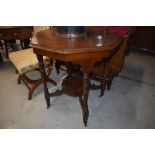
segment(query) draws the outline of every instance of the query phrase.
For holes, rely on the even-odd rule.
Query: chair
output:
[[[36,54],[33,53],[33,48],[29,48],[27,49],[26,49],[10,53],[9,55],[9,59],[12,63],[14,67],[15,67],[19,74],[18,80],[18,84],[20,84],[22,80],[24,84],[25,84],[29,91],[28,94],[28,100],[31,100],[32,98],[33,93],[36,88],[42,83],[42,79],[33,80],[31,79],[26,75],[28,72],[36,70],[39,71],[39,64],[37,59]],[[56,82],[53,80],[49,78],[49,76],[52,70],[52,60],[49,58],[44,56],[43,58],[45,65],[46,66],[48,67],[46,75],[47,81],[48,82],[52,83],[52,84],[56,85]],[[47,29],[49,29],[49,27],[45,26],[38,26],[34,27],[34,31],[37,32]]]
[[[123,43],[115,50],[113,55],[107,60],[102,62],[101,64],[97,64],[95,67],[95,69],[91,75],[92,79],[99,81],[100,81],[100,85],[91,85],[91,88],[94,89],[100,89],[100,96],[103,96],[104,94],[105,89],[110,90],[113,78],[121,71],[124,63],[124,59],[125,57],[126,51],[129,47],[129,39],[133,33],[134,31],[134,29],[132,28],[128,28],[128,32],[127,30],[126,33],[119,33],[117,32],[119,28],[113,27],[115,29],[113,31],[111,26],[111,31],[123,37]]]

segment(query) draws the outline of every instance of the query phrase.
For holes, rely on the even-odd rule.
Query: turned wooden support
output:
[[[83,88],[82,103],[83,117],[83,119],[84,125],[87,126],[87,123],[89,114],[88,103],[87,105],[88,100],[89,86],[89,75],[85,73],[83,73]]]
[[[113,49],[114,49],[122,42],[122,38],[117,35],[113,33],[108,32],[104,41],[103,46],[98,47],[96,43],[98,42],[94,39],[96,32],[88,29],[86,33],[86,37],[75,39],[65,39],[56,35],[56,29],[48,30],[36,34],[32,36],[31,45],[34,49],[34,53],[38,55],[38,59],[41,73],[43,79],[45,98],[49,108],[50,102],[49,96],[55,96],[63,94],[74,96],[78,96],[80,101],[83,115],[83,122],[86,127],[87,123],[89,114],[88,103],[87,105],[88,99],[89,89],[91,88],[89,80],[89,74],[93,72],[95,63],[100,62],[104,59],[108,59],[113,53]],[[43,60],[42,55],[48,56],[56,60],[64,62],[68,64],[67,67],[67,74],[68,74],[67,78],[63,80],[62,85],[62,90],[56,92],[51,94],[48,93],[46,82]],[[78,69],[78,68],[73,71],[74,67],[72,69],[70,63],[80,65],[80,69],[81,73],[76,74]],[[59,69],[60,65],[56,63],[56,68]],[[103,92],[105,88],[103,84],[102,90]],[[105,79],[101,82],[105,83]]]
[[[44,88],[44,92],[45,98],[47,104],[47,108],[51,107],[50,106],[50,99],[48,90],[47,85],[47,83],[45,71],[43,59],[43,56],[41,55],[37,55],[37,58],[39,63],[39,67],[41,75]]]

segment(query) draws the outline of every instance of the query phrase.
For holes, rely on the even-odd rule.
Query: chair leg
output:
[[[100,95],[101,98],[104,94],[104,92],[106,88],[106,78],[107,72],[106,68],[107,64],[107,61],[104,62],[103,72],[101,84]]]
[[[22,38],[21,40],[20,38],[20,44],[22,48],[23,49],[24,49],[23,42]]]
[[[110,91],[112,83],[113,77],[113,76],[107,79],[109,80],[106,80],[107,88],[108,91]]]
[[[106,81],[107,80],[103,79],[100,86],[100,96],[101,98],[104,94],[105,88],[106,90]]]
[[[59,60],[56,60],[56,62],[55,62],[55,66],[58,75],[60,73],[60,70],[63,70],[68,72],[69,67],[71,69],[73,68],[73,65],[72,64],[70,65],[70,63],[64,62]],[[61,66],[66,66],[66,69],[65,70],[61,68]],[[74,65],[75,67],[76,65]],[[71,67],[71,68],[70,67]]]

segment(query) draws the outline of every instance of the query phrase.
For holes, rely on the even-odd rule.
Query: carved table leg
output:
[[[87,103],[88,99],[88,95],[89,89],[88,91],[89,85],[89,75],[85,73],[83,75],[83,92],[81,97],[79,98],[80,100],[81,105],[83,113],[83,121],[85,126],[87,126],[87,122],[89,114],[88,104]]]
[[[55,66],[57,73],[58,75],[60,72],[60,67],[61,65],[59,61],[57,60],[56,59]]]
[[[103,73],[102,77],[103,75],[101,83],[100,96],[98,97],[102,97],[104,94],[104,92],[106,88],[106,73],[107,75],[106,71],[107,73],[106,67],[107,69],[106,65],[107,67],[107,61],[105,59],[104,66],[103,70],[104,68]]]
[[[46,75],[44,67],[43,56],[41,55],[37,55],[37,58],[39,62],[39,67],[41,75],[43,82],[44,88],[44,92],[47,105],[47,108],[51,107],[50,106],[50,98],[48,90],[47,85]]]

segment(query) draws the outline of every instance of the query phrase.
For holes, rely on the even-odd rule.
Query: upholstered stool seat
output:
[[[39,67],[38,61],[36,56],[33,52],[33,48],[28,48],[30,49],[26,49],[15,52],[10,53],[9,56],[10,61],[11,61],[16,68],[20,75],[21,74],[26,73],[35,69],[38,69]],[[50,57],[45,57],[44,55],[44,61],[45,65],[49,64],[50,59],[48,58]]]
[[[32,95],[34,91],[42,82],[41,78],[36,80],[33,80],[27,77],[26,74],[26,73],[34,70],[38,70],[39,69],[39,65],[36,54],[34,54],[33,49],[34,48],[28,48],[30,49],[26,49],[10,53],[9,56],[9,58],[12,63],[18,72],[19,74],[18,80],[18,84],[20,84],[22,80],[29,90],[28,97],[29,101],[30,100],[32,99]],[[56,82],[53,80],[49,78],[49,76],[51,72],[52,69],[50,63],[51,63],[51,59],[49,57],[45,57],[45,56],[43,57],[45,66],[48,66],[47,77],[47,82],[49,82],[55,85],[56,85]]]

